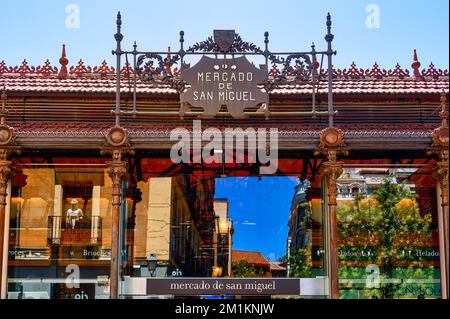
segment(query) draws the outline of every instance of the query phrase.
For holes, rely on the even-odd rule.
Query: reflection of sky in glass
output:
[[[229,215],[233,222],[234,229],[233,242],[233,249],[260,251],[267,258],[275,260],[284,255],[286,250],[286,241],[288,229],[287,225],[290,212],[290,207],[296,183],[296,177],[275,177],[264,177],[260,180],[256,177],[232,177],[216,179],[216,188],[215,198],[227,198],[229,202]]]

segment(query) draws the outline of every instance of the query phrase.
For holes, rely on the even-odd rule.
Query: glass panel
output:
[[[401,298],[440,298],[440,281],[436,186],[429,165],[403,165],[402,166],[358,167],[347,166],[338,181],[338,200],[337,213],[338,221],[340,298],[380,298],[384,299]]]
[[[234,177],[223,177],[205,176],[199,173],[190,175],[178,175],[170,177],[151,177],[146,181],[139,181],[136,186],[128,185],[126,198],[127,206],[124,251],[127,255],[122,270],[125,277],[134,278],[169,278],[173,277],[196,278],[226,277],[231,278],[314,278],[326,276],[324,264],[323,216],[322,193],[319,181],[299,180],[294,176]],[[122,298],[137,298],[128,292],[128,286],[122,288]],[[155,297],[178,297],[163,295],[145,296],[145,292],[140,298]],[[194,292],[190,297],[211,298]],[[228,294],[226,298],[236,298],[238,295]]]
[[[128,293],[127,278],[210,278],[327,278],[326,246],[327,216],[325,212],[327,189],[320,179],[311,178],[300,181],[296,176],[219,177],[197,172],[192,174],[161,177],[151,176],[136,183],[131,179],[123,184],[123,201],[121,219],[121,297],[163,298],[180,296],[143,293],[135,295]],[[108,280],[110,270],[112,189],[111,181],[104,166],[23,165],[12,180],[8,276],[8,298],[107,298],[109,293]],[[341,298],[440,298],[440,287],[436,186],[428,165],[366,166],[347,165],[338,183],[339,275]],[[313,297],[304,292],[293,295],[284,294],[267,296],[272,298]],[[226,298],[251,297],[228,293]],[[208,297],[194,292],[189,297]],[[325,297],[323,292],[314,297]]]

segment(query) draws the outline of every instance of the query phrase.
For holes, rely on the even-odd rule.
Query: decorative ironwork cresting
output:
[[[213,35],[204,41],[198,42],[184,49],[184,32],[180,30],[179,37],[180,46],[178,52],[164,51],[139,51],[135,42],[132,50],[122,50],[121,15],[119,11],[116,22],[117,30],[115,36],[117,48],[111,52],[116,56],[116,105],[113,111],[116,126],[120,126],[120,118],[121,114],[144,115],[155,115],[168,113],[163,111],[141,111],[137,109],[137,99],[136,88],[139,82],[151,83],[158,87],[172,89],[180,95],[180,109],[178,113],[181,118],[187,115],[196,115],[202,117],[212,117],[220,112],[221,106],[227,106],[229,113],[235,118],[264,115],[266,119],[277,112],[270,112],[269,103],[269,93],[286,86],[308,84],[312,86],[312,111],[290,112],[294,115],[328,116],[328,126],[333,128],[333,119],[336,112],[333,107],[333,83],[332,56],[337,53],[332,49],[331,16],[327,14],[326,23],[327,31],[325,38],[327,45],[327,50],[317,51],[313,42],[310,51],[288,52],[273,52],[269,50],[269,32],[264,32],[264,48],[243,40],[235,30],[214,30]],[[121,109],[120,100],[121,75],[133,85],[133,107],[131,111]],[[322,76],[326,76],[328,84],[328,107],[326,111],[317,111],[315,105],[315,95]],[[266,62],[256,67],[252,61],[247,60],[248,56],[261,57]],[[191,67],[186,58],[199,55],[201,60]],[[209,83],[209,92],[200,92],[195,89]],[[246,106],[260,106],[257,111],[245,111]],[[327,59],[327,70],[323,72],[322,67],[325,55]],[[203,112],[190,110],[190,106],[204,108]],[[125,56],[126,67],[122,67],[122,56]],[[199,74],[196,79],[192,74],[194,69]],[[234,75],[236,83],[229,83]],[[228,87],[219,81],[227,82]],[[186,76],[191,70],[191,76]]]

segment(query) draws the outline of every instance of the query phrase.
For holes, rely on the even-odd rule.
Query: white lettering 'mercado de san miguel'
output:
[[[203,56],[198,63],[191,68],[182,70],[181,78],[187,82],[188,86],[186,90],[180,94],[181,103],[188,103],[193,106],[204,108],[203,117],[213,117],[219,112],[222,105],[225,105],[230,114],[235,118],[244,118],[244,108],[253,107],[261,103],[267,102],[267,93],[257,86],[266,78],[266,74],[264,70],[257,68],[244,57],[225,59],[215,59]]]

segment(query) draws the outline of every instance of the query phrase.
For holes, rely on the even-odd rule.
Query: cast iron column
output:
[[[123,177],[127,174],[126,162],[120,160],[122,154],[113,154],[113,160],[108,162],[109,175],[112,181],[112,224],[111,255],[110,278],[110,299],[118,299],[118,291],[120,251],[120,217],[122,197],[122,185]],[[119,150],[114,152],[120,152]]]
[[[20,147],[15,146],[15,136],[14,129],[5,124],[6,120],[6,112],[7,114],[6,105],[7,95],[4,90],[1,95],[2,105],[0,111],[0,291],[3,284],[3,265],[4,260],[3,258],[4,252],[3,248],[5,243],[4,244],[5,215],[8,183],[13,172],[13,167],[12,162],[8,160],[10,154],[15,153],[20,153]]]
[[[322,165],[322,174],[325,176],[328,187],[328,207],[327,211],[329,220],[329,227],[327,232],[328,238],[328,261],[329,293],[331,299],[339,299],[339,293],[338,258],[338,235],[336,207],[337,203],[336,199],[337,195],[337,180],[343,171],[343,163],[337,161],[337,155],[341,154],[345,156],[349,154],[344,141],[343,133],[340,129],[334,128],[328,128],[320,131],[320,142],[319,149],[314,152],[316,156],[321,155],[325,156],[327,160]]]
[[[111,252],[110,279],[110,299],[117,299],[119,295],[119,272],[121,256],[120,233],[121,207],[123,195],[122,192],[122,184],[127,173],[127,163],[121,159],[124,154],[134,154],[134,151],[129,147],[128,138],[128,134],[126,130],[118,126],[114,126],[107,133],[106,138],[109,145],[102,150],[102,154],[112,154],[112,160],[107,162],[108,168],[108,173],[112,181],[112,207]]]
[[[330,263],[329,275],[331,279],[330,282],[330,295],[332,299],[339,299],[338,264],[338,252],[337,231],[338,227],[337,222],[336,209],[337,201],[336,203],[337,189],[336,184],[337,180],[343,171],[342,164],[341,162],[331,161],[327,161],[323,163],[324,168],[323,172],[326,178],[328,185],[328,203],[329,225],[330,226],[328,234],[329,238],[329,253]]]

